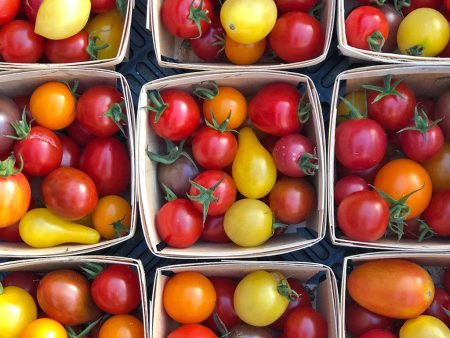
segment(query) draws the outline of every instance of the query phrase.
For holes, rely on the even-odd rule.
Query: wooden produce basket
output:
[[[158,268],[156,271],[152,296],[152,300],[150,306],[150,327],[151,337],[156,338],[164,338],[179,325],[167,316],[163,307],[163,292],[165,284],[173,274],[189,271],[197,272],[209,277],[216,277],[241,278],[254,271],[261,270],[281,272],[285,276],[297,279],[309,289],[313,291],[313,304],[316,310],[322,314],[328,323],[328,338],[335,338],[339,337],[337,332],[338,318],[338,293],[336,283],[336,279],[332,270],[327,266],[315,263],[285,262],[267,262],[247,261],[243,262],[235,261],[233,262],[225,262],[175,265]]]
[[[126,111],[127,122],[124,128],[126,135],[126,141],[131,164],[131,175],[129,187],[124,197],[127,199],[131,206],[131,219],[130,230],[128,234],[122,237],[109,240],[101,239],[98,243],[90,245],[74,244],[65,244],[49,248],[33,248],[23,243],[10,243],[0,241],[0,257],[34,257],[82,254],[103,249],[125,241],[133,237],[136,230],[136,220],[137,214],[136,195],[134,147],[134,109],[129,86],[124,76],[119,73],[113,71],[98,69],[87,69],[83,70],[74,68],[76,69],[52,69],[21,72],[10,72],[0,73],[0,93],[9,97],[14,97],[24,95],[29,95],[40,85],[49,81],[68,81],[77,80],[79,84],[78,88],[82,91],[94,85],[109,85],[116,86],[122,92]]]
[[[325,215],[325,180],[324,141],[323,122],[318,95],[312,80],[306,76],[292,73],[272,71],[253,71],[251,72],[205,72],[193,75],[189,74],[173,76],[151,82],[143,86],[140,95],[137,122],[137,153],[138,165],[140,213],[145,237],[150,250],[157,256],[175,258],[200,258],[204,259],[258,257],[281,254],[301,249],[312,245],[318,242],[324,237]],[[155,217],[164,200],[157,181],[157,165],[147,157],[146,149],[155,152],[163,150],[164,141],[154,133],[148,122],[148,113],[143,107],[147,106],[147,91],[152,90],[157,90],[165,88],[178,88],[190,91],[192,86],[201,82],[215,80],[220,85],[232,86],[241,91],[246,96],[254,95],[258,89],[267,84],[275,82],[285,82],[297,85],[302,85],[305,90],[305,95],[312,107],[312,112],[310,118],[303,129],[306,136],[315,143],[319,160],[319,169],[314,177],[314,184],[317,196],[317,210],[307,221],[298,225],[290,225],[288,230],[282,235],[271,239],[259,247],[249,248],[239,247],[231,243],[222,244],[202,242],[198,242],[189,248],[179,249],[164,246],[156,230]],[[314,238],[306,238],[296,232],[302,227],[306,227],[315,233]]]
[[[235,65],[227,61],[213,63],[204,61],[199,58],[191,51],[185,49],[182,45],[183,39],[172,36],[166,29],[163,24],[160,14],[161,7],[164,0],[148,0],[147,19],[147,28],[152,32],[155,52],[159,66],[163,67],[193,69],[194,70],[250,70],[273,69],[289,69],[309,67],[320,63],[325,60],[329,50],[331,42],[334,24],[335,6],[335,0],[319,0],[324,3],[320,13],[320,21],[325,34],[325,43],[322,51],[320,55],[313,59],[300,62],[286,63],[263,57],[258,63],[251,65]]]

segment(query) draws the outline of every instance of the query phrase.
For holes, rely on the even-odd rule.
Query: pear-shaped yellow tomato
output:
[[[261,144],[251,128],[245,127],[239,131],[238,144],[238,150],[232,166],[232,176],[239,192],[246,197],[258,199],[267,195],[271,190],[276,182],[277,172],[276,166],[272,156]]]
[[[80,32],[84,27],[88,21],[90,13],[91,5],[90,0],[43,0],[37,14],[35,26],[35,33],[52,40],[59,40],[68,38]]]
[[[90,20],[86,26],[85,30],[93,37],[97,37],[96,45],[98,46],[107,45],[107,47],[98,51],[97,59],[107,59],[114,58],[117,56],[120,46],[121,39],[123,31],[123,26],[122,17],[118,10],[114,9],[97,15]]]
[[[35,302],[29,293],[23,289],[15,286],[10,286],[3,288],[0,283],[0,338],[19,338],[22,332],[28,324],[37,318],[37,310]]]
[[[435,317],[426,315],[420,315],[419,317],[412,319],[407,320],[403,325],[400,330],[400,334],[399,338],[450,338],[450,330],[444,322]]]
[[[263,40],[270,32],[276,23],[277,15],[277,8],[274,0],[226,0],[223,4],[220,11],[220,16],[221,22],[228,36],[234,41],[245,44],[251,44]]]

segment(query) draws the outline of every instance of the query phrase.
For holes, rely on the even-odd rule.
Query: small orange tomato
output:
[[[20,336],[20,338],[67,338],[68,336],[64,327],[64,326],[55,320],[48,318],[41,318],[33,321],[29,323]]]
[[[115,195],[110,195],[100,198],[96,207],[91,216],[93,226],[100,234],[104,239],[111,239],[120,237],[126,234],[130,228],[131,220],[131,208],[129,203],[122,197]]]
[[[98,338],[144,338],[144,329],[143,325],[141,321],[135,317],[131,315],[123,314],[125,315],[114,315],[107,319],[103,324],[100,329]]]
[[[234,64],[241,65],[248,65],[256,63],[263,55],[265,51],[266,45],[266,39],[262,39],[261,41],[255,43],[245,44],[237,42],[233,40],[227,35],[225,38],[225,54],[229,61]]]
[[[429,203],[432,195],[432,184],[430,176],[422,166],[416,162],[408,159],[398,159],[389,162],[380,169],[375,178],[374,186],[397,201],[405,197],[406,195],[411,194],[407,199],[405,203],[410,209],[409,215],[405,218],[408,220],[417,217],[425,210]]]
[[[51,81],[39,86],[33,93],[30,99],[30,109],[33,119],[41,126],[54,130],[60,130],[70,125],[76,119],[75,104],[75,99],[69,87],[65,84],[61,82]]]
[[[163,306],[169,316],[178,322],[185,324],[199,323],[205,320],[211,315],[214,310],[216,301],[216,293],[213,285],[207,277],[197,272],[181,272],[172,277],[166,284],[163,293]]]

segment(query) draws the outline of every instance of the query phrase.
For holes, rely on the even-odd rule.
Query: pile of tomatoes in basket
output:
[[[239,280],[226,277],[207,277],[197,272],[180,272],[171,277],[164,286],[163,297],[164,310],[169,317],[182,325],[169,334],[166,338],[214,338],[226,336],[231,338],[246,337],[271,338],[275,337],[294,338],[306,337],[328,338],[328,329],[327,322],[321,313],[313,309],[310,296],[300,281],[293,278],[286,278],[282,273],[258,270],[248,274]]]
[[[39,273],[32,271],[14,271],[7,274],[0,285],[0,331],[3,337],[32,338],[38,337],[69,338],[144,338],[144,328],[139,316],[138,309],[141,305],[140,281],[138,275],[134,269],[127,265],[115,264],[104,266],[94,263],[87,263],[80,266],[81,270],[69,269],[60,269],[44,273]]]
[[[449,25],[450,15],[450,0],[412,0],[408,1],[400,0],[357,0],[365,5],[357,7],[350,12],[345,22],[345,27],[347,42],[352,47],[379,52],[393,53],[397,52],[411,56],[438,57],[450,57],[450,47],[449,43],[450,33]]]
[[[162,0],[161,15],[164,26],[172,35],[190,42],[191,49],[199,58],[205,61],[219,61],[223,59],[223,53],[231,63],[241,65],[255,64],[270,50],[280,59],[285,62],[299,62],[313,59],[322,53],[325,42],[325,36],[321,23],[310,12],[320,7],[321,3],[317,0],[228,0],[224,1],[210,0]]]
[[[175,88],[149,91],[148,121],[155,133],[164,140],[168,148],[165,156],[148,151],[149,159],[158,162],[158,180],[167,200],[156,215],[156,227],[161,239],[172,247],[182,248],[189,247],[201,238],[206,241],[222,243],[231,241],[240,246],[251,247],[261,245],[272,236],[276,228],[305,221],[315,210],[317,201],[314,187],[305,176],[314,175],[318,167],[314,143],[305,136],[300,134],[311,112],[311,107],[297,88],[292,84],[281,82],[270,83],[260,88],[247,104],[245,96],[238,90],[229,86],[219,86],[213,80],[195,86],[193,91],[200,101],[196,100],[189,92]],[[274,216],[283,224],[275,223]]]
[[[450,332],[450,295],[450,268],[441,275],[442,270],[435,267],[429,267],[433,273],[429,273],[426,269],[414,262],[403,259],[380,259],[367,262],[357,266],[350,274],[347,279],[347,290],[348,294],[345,312],[345,321],[346,331],[359,338],[413,338],[450,337]],[[435,277],[436,282],[431,278]]]
[[[435,104],[434,100],[424,97],[418,97],[407,83],[388,75],[378,83],[362,86],[361,90],[348,93],[338,107],[335,140],[335,154],[339,179],[336,183],[334,189],[338,226],[349,239],[357,241],[375,241],[387,234],[394,234],[399,240],[403,237],[415,238],[421,241],[432,236],[450,236],[450,200],[449,161],[450,145],[444,141],[450,139],[450,121],[447,117],[450,113],[450,91],[444,92]]]
[[[84,62],[91,60],[115,58],[120,46],[123,28],[123,16],[126,11],[127,0],[82,0],[75,1],[55,0],[7,0],[0,2],[0,61],[12,63],[34,63],[39,62],[62,63]]]
[[[22,241],[33,247],[49,247],[64,243],[77,243],[90,244],[97,243],[101,238],[110,239],[123,235],[129,230],[131,209],[128,201],[122,197],[129,185],[131,170],[128,148],[117,137],[124,128],[126,118],[122,93],[113,86],[99,85],[85,89],[80,95],[76,94],[77,81],[72,84],[55,81],[49,81],[35,88],[31,95],[15,97],[14,101],[6,96],[0,96],[0,200],[0,239],[13,242]]]

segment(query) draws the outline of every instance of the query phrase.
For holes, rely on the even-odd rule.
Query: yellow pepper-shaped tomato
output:
[[[90,13],[91,5],[90,0],[43,0],[37,14],[35,26],[35,33],[52,40],[59,40],[68,38],[80,32],[84,27],[88,21]]]
[[[107,47],[98,51],[97,59],[108,59],[116,57],[119,50],[123,29],[123,25],[122,18],[118,10],[114,9],[114,10],[99,14],[89,21],[85,29],[91,37],[97,37],[96,46],[108,45]]]
[[[94,244],[100,241],[100,234],[94,229],[72,222],[63,220],[56,216],[45,208],[38,208],[29,211],[21,220],[19,226],[20,235],[23,241],[31,247],[40,248],[46,248],[55,246],[66,243]]]
[[[261,144],[252,129],[247,127],[240,130],[238,141],[238,150],[232,166],[232,176],[236,184],[238,191],[243,195],[249,198],[262,198],[270,192],[276,182],[277,172],[275,163],[271,155]]]
[[[426,315],[422,315],[416,318],[407,320],[403,325],[400,330],[400,338],[450,338],[450,330],[444,322],[435,317]]]

